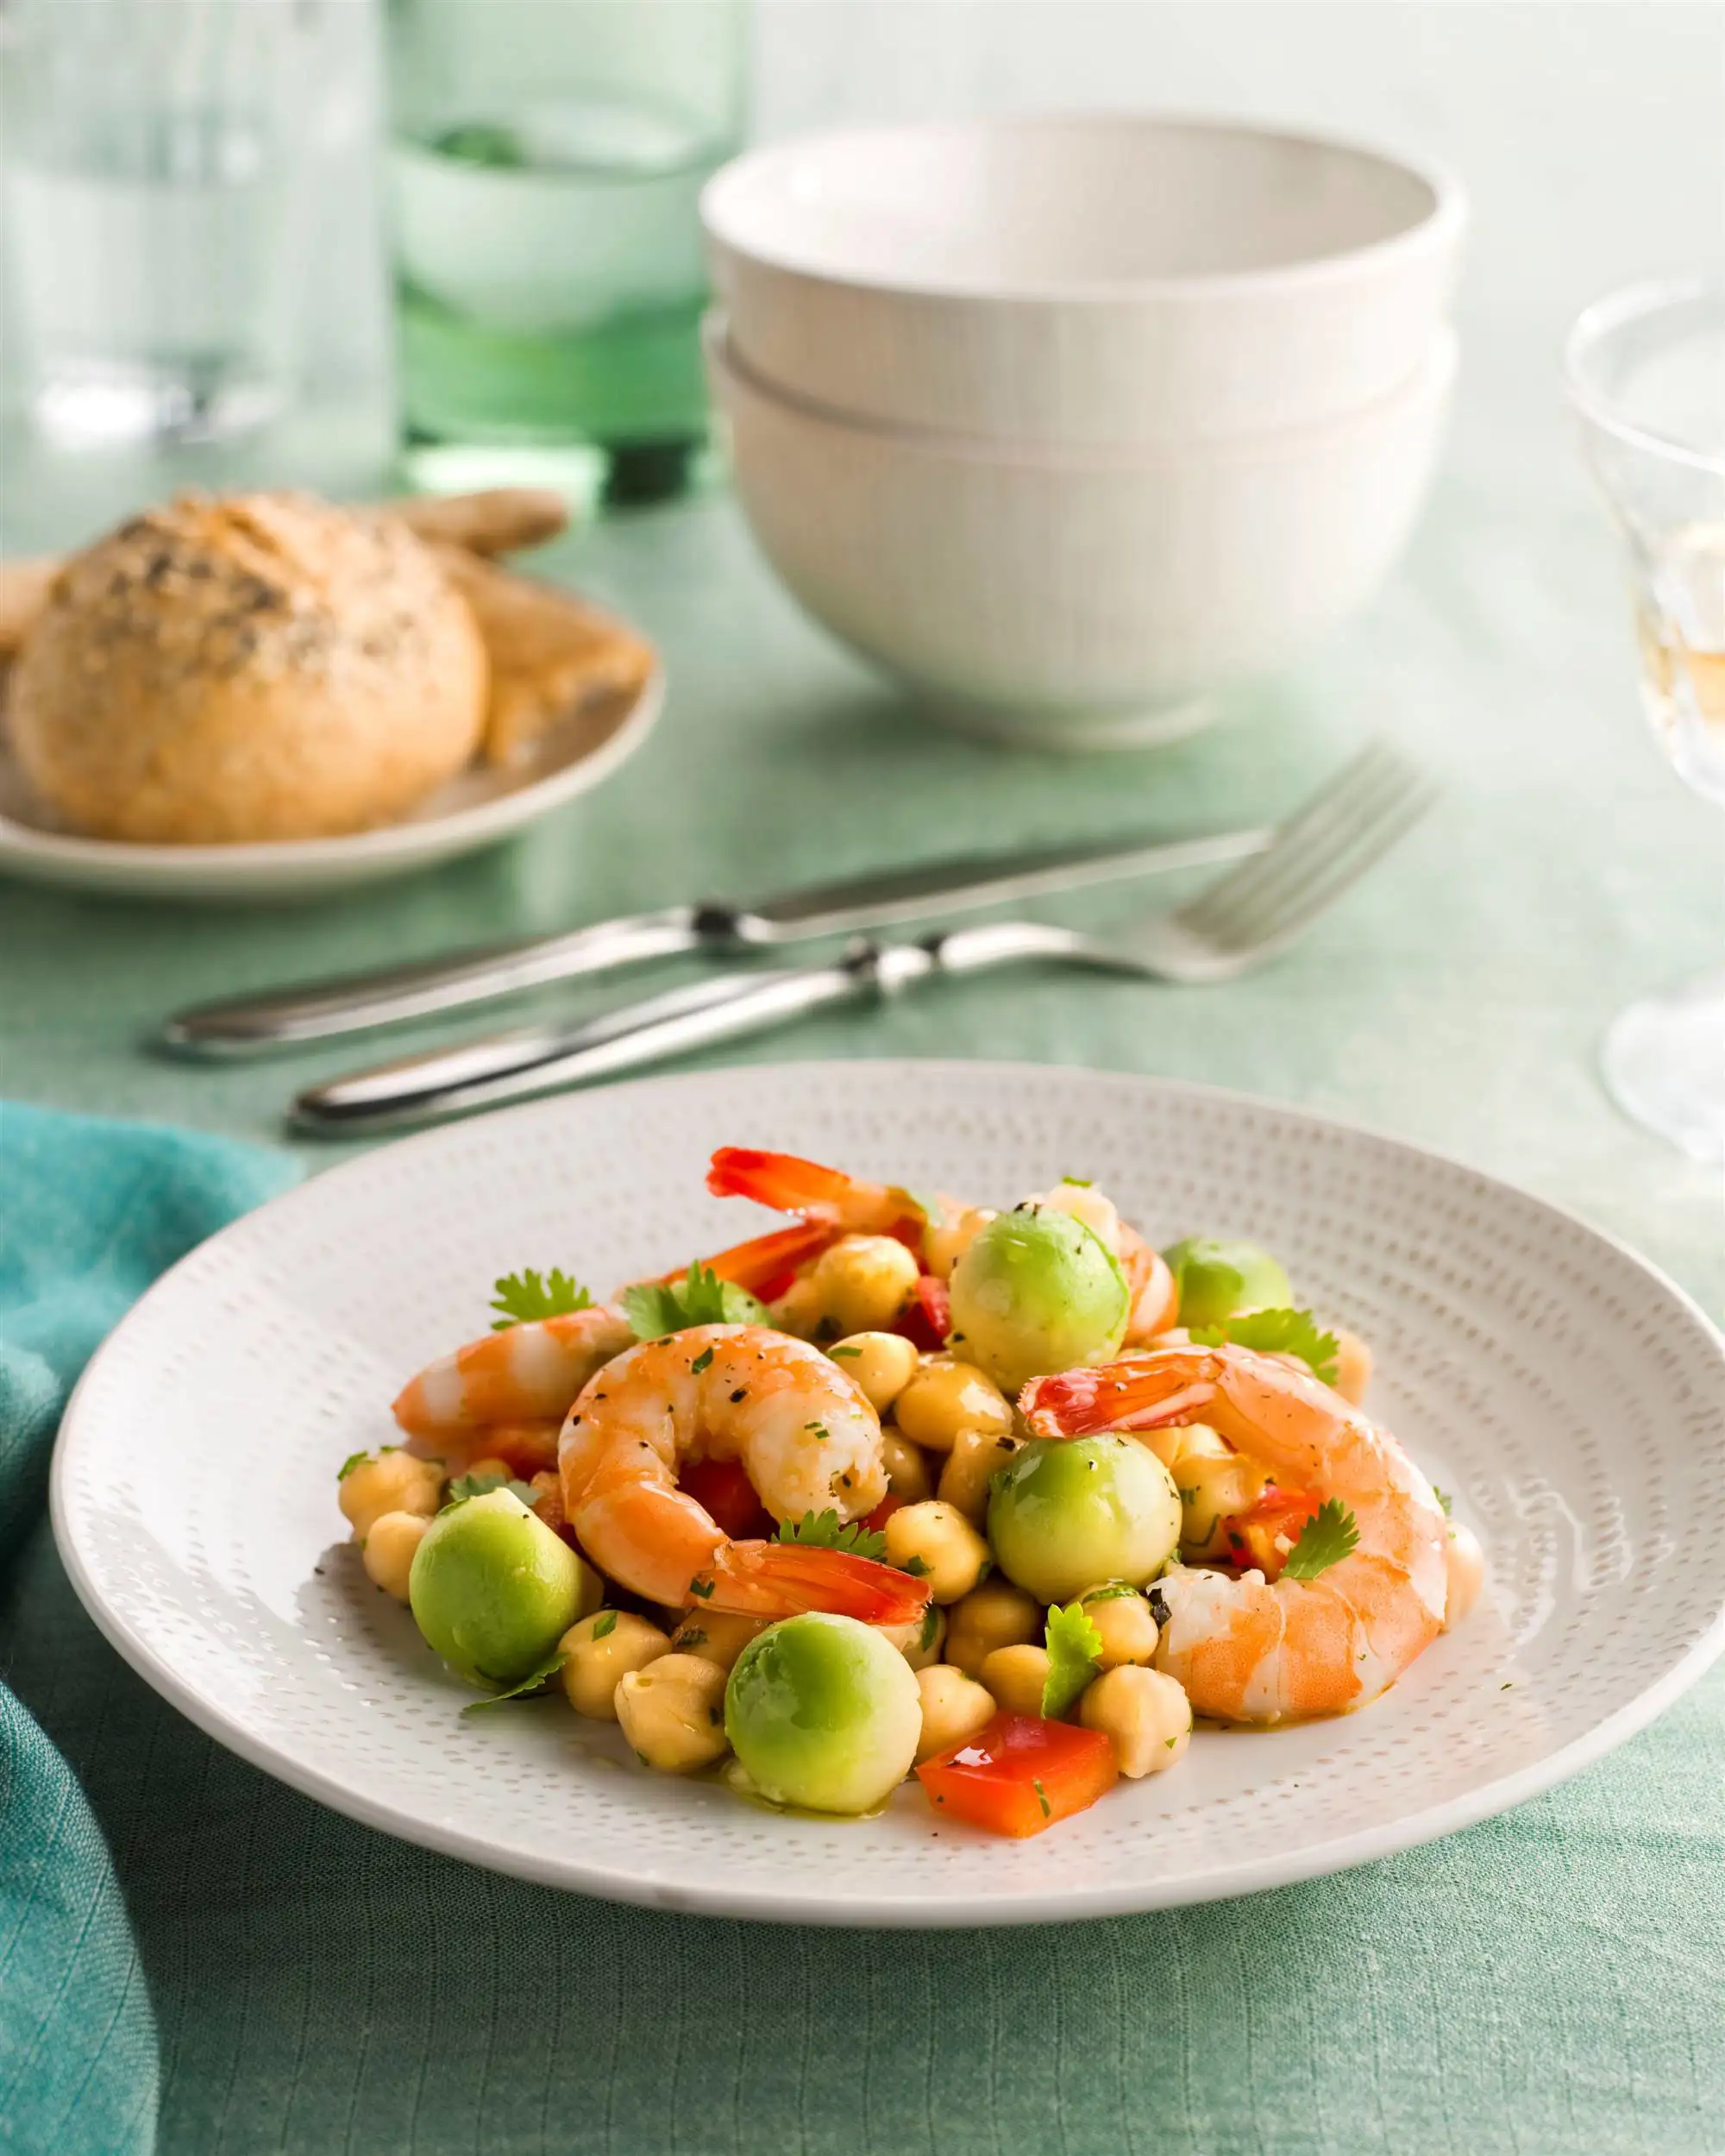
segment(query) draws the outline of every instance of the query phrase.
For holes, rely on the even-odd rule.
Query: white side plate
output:
[[[513,833],[599,783],[638,748],[659,715],[665,686],[657,669],[633,697],[612,698],[549,729],[524,761],[506,767],[469,766],[399,822],[339,838],[226,845],[181,845],[135,844],[76,836],[55,827],[28,792],[0,724],[0,876],[100,891],[209,902],[313,896],[419,869],[485,846]]]
[[[1725,1646],[1725,1341],[1671,1282],[1578,1220],[1466,1168],[1384,1138],[1243,1097],[1163,1082],[1028,1066],[884,1062],[754,1068],[649,1082],[527,1107],[400,1143],[322,1175],[203,1245],[150,1291],[94,1359],[68,1410],[53,1476],[54,1530],[77,1590],[112,1644],[173,1704],[240,1756],[360,1820],[477,1863],[569,1889],[663,1908],[809,1922],[930,1926],[1070,1919],[1220,1898],[1327,1872],[1426,1841],[1516,1804],[1603,1755],[1667,1706]],[[706,1157],[724,1141],[793,1148],[873,1175],[1001,1204],[1070,1173],[1097,1179],[1159,1243],[1194,1230],[1259,1239],[1284,1258],[1301,1298],[1364,1335],[1379,1358],[1371,1403],[1483,1536],[1490,1565],[1484,1602],[1383,1700],[1355,1717],[1273,1732],[1201,1732],[1183,1763],[1023,1845],[937,1820],[913,1783],[874,1821],[825,1823],[753,1809],[713,1782],[682,1782],[638,1768],[613,1726],[578,1719],[558,1696],[461,1716],[473,1694],[433,1662],[405,1611],[367,1584],[335,1502],[335,1472],[347,1453],[389,1440],[388,1399],[413,1369],[485,1327],[491,1279],[524,1264],[569,1266],[599,1291],[736,1240],[768,1216],[703,1194]]]

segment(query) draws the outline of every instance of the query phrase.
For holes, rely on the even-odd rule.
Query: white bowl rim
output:
[[[698,202],[700,222],[710,240],[739,257],[830,288],[993,307],[1122,305],[1139,301],[1197,302],[1216,296],[1276,292],[1346,281],[1407,255],[1444,248],[1460,236],[1468,219],[1465,189],[1450,167],[1426,154],[1394,150],[1364,138],[1254,120],[1244,115],[1105,107],[1098,110],[1057,109],[812,131],[757,147],[726,162],[704,185]],[[725,224],[726,200],[763,170],[812,148],[964,132],[1004,134],[1051,128],[1108,128],[1232,135],[1347,155],[1398,171],[1423,185],[1433,200],[1426,216],[1385,238],[1295,262],[1257,269],[1038,284],[1028,282],[984,289],[943,279],[842,270],[797,254],[747,242]]]
[[[841,411],[765,379],[736,349],[724,309],[714,305],[702,317],[702,343],[708,367],[730,386],[813,429],[858,438],[934,462],[972,464],[1054,472],[1132,472],[1268,462],[1314,453],[1342,442],[1369,424],[1389,420],[1408,406],[1443,400],[1452,387],[1458,365],[1458,339],[1453,327],[1443,325],[1413,373],[1387,394],[1311,424],[1220,436],[1194,434],[1186,441],[1091,444],[963,435]]]

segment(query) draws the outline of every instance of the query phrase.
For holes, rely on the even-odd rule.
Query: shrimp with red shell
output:
[[[1201,1421],[1267,1469],[1283,1487],[1337,1500],[1352,1512],[1358,1537],[1352,1548],[1314,1578],[1180,1568],[1164,1575],[1153,1590],[1164,1617],[1155,1665],[1182,1683],[1196,1712],[1224,1720],[1258,1723],[1346,1712],[1369,1703],[1400,1676],[1442,1629],[1446,1617],[1448,1523],[1431,1487],[1394,1436],[1311,1374],[1283,1360],[1235,1347],[1187,1348],[1153,1350],[1116,1363],[1033,1380],[1020,1403],[1033,1431],[1044,1437],[1145,1431]]]
[[[695,1597],[713,1608],[767,1617],[825,1608],[874,1623],[908,1623],[927,1606],[927,1588],[907,1575],[846,1552],[729,1538],[680,1479],[685,1468],[700,1459],[737,1461],[768,1512],[781,1521],[832,1510],[846,1521],[870,1512],[888,1493],[880,1420],[853,1379],[817,1348],[760,1326],[706,1325],[637,1345],[591,1379],[570,1413],[559,1442],[564,1513],[588,1556],[603,1573],[649,1600],[676,1607]]]

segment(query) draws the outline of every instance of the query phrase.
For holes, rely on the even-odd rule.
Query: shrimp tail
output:
[[[734,1283],[765,1300],[771,1300],[790,1285],[803,1266],[837,1241],[842,1231],[836,1220],[807,1219],[730,1247],[697,1262],[721,1280]],[[684,1268],[662,1276],[668,1282],[683,1278]]]
[[[712,1610],[775,1619],[815,1610],[846,1615],[875,1625],[898,1625],[917,1621],[926,1612],[931,1593],[925,1582],[880,1562],[828,1548],[766,1541],[736,1541],[720,1546],[709,1568],[692,1581],[690,1593],[694,1600]]]
[[[923,1210],[905,1191],[862,1181],[829,1166],[790,1154],[737,1147],[722,1147],[712,1155],[706,1187],[713,1196],[744,1196],[779,1211],[800,1214],[808,1222],[823,1221],[845,1231],[890,1235],[919,1251],[926,1223]]]
[[[1215,1380],[1200,1373],[1172,1392],[1158,1370],[1139,1367],[1128,1359],[1106,1366],[1078,1368],[1032,1380],[1019,1398],[1019,1406],[1034,1435],[1043,1437],[1073,1437],[1107,1432],[1156,1428],[1189,1419],[1216,1397]]]

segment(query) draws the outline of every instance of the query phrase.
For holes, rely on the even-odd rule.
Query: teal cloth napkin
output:
[[[296,1178],[292,1160],[260,1149],[146,1126],[109,1124],[0,1103],[0,1567],[9,1566],[44,1509],[50,1443],[69,1390],[95,1347],[157,1274],[225,1223]],[[18,1698],[0,1685],[0,2147],[32,2151],[146,2152],[154,2146],[158,2084],[157,2039],[140,1958],[101,1828],[65,1760]]]
[[[108,1126],[0,1108],[0,1665],[16,1694],[0,1700],[0,2147],[34,2153],[485,2156],[1717,2156],[1725,2147],[1725,1670],[1716,1671],[1647,1733],[1566,1787],[1460,1836],[1346,1875],[1229,1904],[1090,1925],[963,1933],[838,1933],[680,1918],[556,1895],[395,1842],[323,1810],[225,1754],[153,1696],[82,1617],[40,1523],[42,1453],[67,1383],[98,1336],[161,1265],[292,1172],[279,1157],[157,1130]]]

